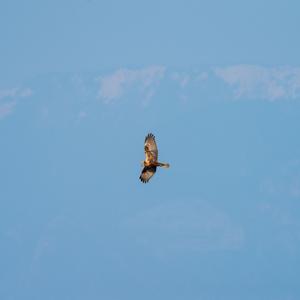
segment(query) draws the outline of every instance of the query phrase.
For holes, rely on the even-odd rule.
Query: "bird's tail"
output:
[[[158,165],[159,167],[168,168],[170,167],[170,164],[168,163],[160,163],[159,161]]]

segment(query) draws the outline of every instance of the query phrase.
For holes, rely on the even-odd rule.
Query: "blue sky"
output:
[[[27,1],[2,1],[0,5],[0,183],[0,298],[5,300],[26,299],[228,299],[255,299],[290,300],[299,299],[300,203],[300,78],[299,3],[295,1],[154,1]],[[171,169],[159,171],[146,186],[139,181],[140,161],[144,158],[143,142],[148,131],[156,135],[161,160],[171,163]]]

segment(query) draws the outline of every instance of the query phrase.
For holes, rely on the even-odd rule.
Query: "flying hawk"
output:
[[[158,157],[158,151],[155,139],[155,136],[151,133],[150,133],[146,136],[144,146],[145,155],[145,159],[142,163],[143,165],[143,169],[139,178],[143,183],[147,183],[150,179],[155,173],[156,172],[156,168],[159,167],[169,168],[170,165],[167,163],[161,163],[157,161]]]

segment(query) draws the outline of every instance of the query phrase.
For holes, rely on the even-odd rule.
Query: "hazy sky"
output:
[[[90,0],[58,1],[29,1],[0,0],[0,294],[0,300],[97,300],[149,300],[158,299],[183,300],[296,300],[300,298],[300,62],[300,1],[105,1]],[[161,161],[170,162],[170,170],[160,169],[146,186],[139,181],[140,162],[144,157],[143,142],[148,131],[156,135]]]

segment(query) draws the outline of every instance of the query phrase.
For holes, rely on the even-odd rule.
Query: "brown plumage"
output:
[[[158,159],[158,151],[155,139],[155,136],[151,133],[150,133],[146,136],[144,145],[145,155],[145,160],[143,161],[143,165],[144,167],[139,178],[143,183],[147,183],[154,174],[155,174],[157,167],[161,167],[168,168],[170,164],[166,163],[161,163],[157,161]]]

